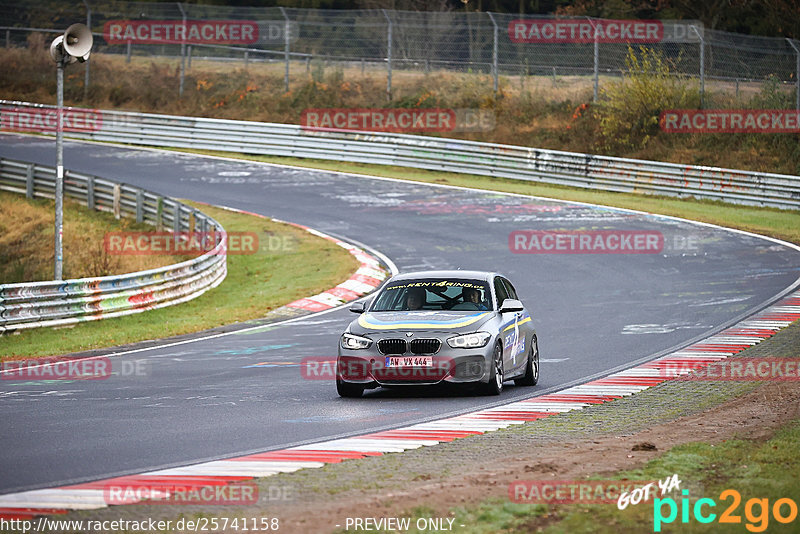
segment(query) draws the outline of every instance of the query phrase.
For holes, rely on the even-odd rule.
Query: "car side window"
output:
[[[507,289],[507,293],[509,298],[519,300],[517,293],[515,289],[508,279],[502,278],[503,283],[506,287]]]
[[[497,300],[497,305],[498,309],[502,304],[505,299],[509,298],[507,291],[503,283],[501,278],[497,277],[494,281],[494,287]]]

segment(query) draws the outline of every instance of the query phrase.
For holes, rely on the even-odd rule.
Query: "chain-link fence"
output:
[[[73,22],[85,22],[95,34],[94,53],[123,54],[127,57],[150,56],[172,58],[180,62],[180,94],[186,72],[195,60],[269,64],[282,73],[286,92],[294,80],[304,80],[318,71],[334,65],[344,76],[385,75],[387,99],[393,99],[394,76],[406,79],[441,71],[482,74],[496,93],[504,83],[523,87],[566,80],[573,87],[583,88],[597,99],[603,84],[624,74],[630,47],[645,47],[659,52],[671,65],[671,72],[697,82],[701,95],[739,95],[739,91],[758,90],[766,79],[794,97],[795,104],[800,110],[800,40],[742,35],[706,29],[697,21],[613,21],[585,18],[563,19],[482,12],[415,12],[380,10],[328,10],[221,6],[174,3],[147,3],[86,0],[65,5],[45,0],[32,0],[23,4],[1,0],[0,5],[0,30],[5,46],[25,46],[31,31],[61,31]],[[87,65],[85,87],[91,82]]]

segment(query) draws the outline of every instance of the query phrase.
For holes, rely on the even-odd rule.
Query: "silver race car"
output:
[[[515,288],[507,279],[495,272],[459,271],[430,271],[401,274],[390,279],[367,306],[363,301],[352,304],[350,311],[361,314],[348,327],[340,339],[337,362],[336,381],[339,395],[345,397],[360,397],[365,389],[386,386],[437,384],[441,383],[476,384],[487,394],[500,395],[505,380],[513,379],[517,385],[536,385],[539,375],[539,359],[537,337],[530,315],[518,298]]]

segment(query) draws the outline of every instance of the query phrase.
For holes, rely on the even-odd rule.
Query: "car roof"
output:
[[[391,279],[392,281],[425,278],[441,278],[464,279],[476,279],[489,281],[495,276],[501,276],[494,272],[467,270],[429,270],[427,271],[419,271],[402,273],[395,276]]]

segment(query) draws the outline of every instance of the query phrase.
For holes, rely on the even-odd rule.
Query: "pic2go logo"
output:
[[[747,521],[745,525],[746,529],[751,532],[763,532],[768,528],[770,515],[779,523],[786,524],[793,522],[797,517],[798,511],[797,504],[791,498],[782,498],[775,501],[770,509],[769,498],[751,498],[744,504],[744,514]],[[689,491],[684,489],[680,505],[681,523],[686,524],[690,522],[690,510],[696,521],[703,524],[712,523],[717,519],[717,515],[709,510],[716,507],[717,503],[712,498],[702,498],[697,500],[692,507],[689,502]],[[677,518],[679,508],[674,498],[654,498],[653,521],[654,532],[661,532],[663,524],[673,523]],[[742,499],[741,495],[737,490],[727,489],[720,493],[719,497],[720,501],[732,500],[731,504],[719,516],[718,523],[723,524],[742,524],[742,517],[736,513]],[[665,506],[669,510],[665,516]]]

